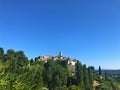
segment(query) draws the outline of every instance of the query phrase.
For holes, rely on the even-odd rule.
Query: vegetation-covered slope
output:
[[[93,84],[94,81],[98,82],[101,85],[96,86],[96,90],[120,90],[119,88],[119,84],[112,80],[108,79],[100,79],[98,74],[94,72],[94,66],[86,67],[86,65],[83,65],[78,61],[75,66],[76,67],[74,75],[73,73],[72,75],[70,71],[69,71],[67,62],[64,60],[58,60],[56,61],[52,60],[48,60],[48,62],[46,63],[42,61],[40,61],[36,59],[34,60],[35,59],[28,60],[23,51],[15,51],[11,49],[7,50],[7,51],[5,54],[3,48],[0,48],[0,90],[94,90],[95,88]],[[101,75],[101,76],[105,77],[102,75]],[[108,88],[109,87],[111,88]]]

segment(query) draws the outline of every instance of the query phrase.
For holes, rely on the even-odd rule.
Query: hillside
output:
[[[0,90],[120,90],[120,87],[119,82],[118,82],[114,79],[108,75],[104,73],[100,73],[95,72],[95,70],[93,66],[89,66],[87,67],[84,63],[84,65],[79,61],[78,61],[74,64],[69,63],[68,61],[73,59],[66,59],[60,58],[53,60],[52,58],[48,59],[47,58],[47,62],[38,58],[33,59],[29,60],[23,51],[15,51],[12,49],[8,49],[6,53],[5,53],[3,48],[0,48]],[[74,70],[71,69],[75,68],[74,69]]]

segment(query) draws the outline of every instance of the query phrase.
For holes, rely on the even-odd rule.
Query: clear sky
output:
[[[87,66],[92,65],[98,68],[99,64],[102,68],[107,69],[120,69],[120,0],[0,0],[0,47],[2,47],[6,50],[11,48],[15,50],[23,50],[28,57],[29,58],[33,58],[40,55],[57,55],[59,51],[63,51],[63,56],[68,56],[72,58],[79,59],[83,64],[87,64]]]

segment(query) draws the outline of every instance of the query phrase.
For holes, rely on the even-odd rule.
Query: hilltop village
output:
[[[37,57],[39,61],[45,61],[46,62],[51,59],[52,60],[56,61],[59,60],[66,60],[68,64],[68,67],[71,72],[75,72],[75,64],[76,64],[78,60],[69,58],[70,57],[66,57],[62,56],[62,52],[58,52],[60,53],[56,56],[41,56]]]
[[[38,59],[40,61],[45,61],[46,62],[50,59],[55,60],[53,61],[60,60],[66,60],[68,64],[69,65],[73,65],[74,66],[77,62],[79,60],[68,58],[70,57],[64,57],[62,56],[62,52],[59,52],[58,56],[39,56]]]

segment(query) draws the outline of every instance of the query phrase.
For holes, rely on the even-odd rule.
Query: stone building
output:
[[[58,56],[39,56],[38,59],[39,60],[47,62],[47,60],[51,59],[56,61],[57,60],[67,60],[69,66],[69,63],[71,65],[75,65],[77,62],[77,60],[73,59],[68,58],[70,57],[64,57],[62,56],[62,52],[59,52]]]
[[[74,75],[75,73],[75,67],[76,69],[75,64],[76,64],[78,60],[69,58],[70,57],[66,57],[62,56],[62,52],[58,52],[60,53],[56,56],[39,56],[38,59],[39,61],[43,61],[46,62],[51,59],[52,60],[56,61],[59,60],[66,60],[68,64],[68,68],[71,73],[71,75]]]

